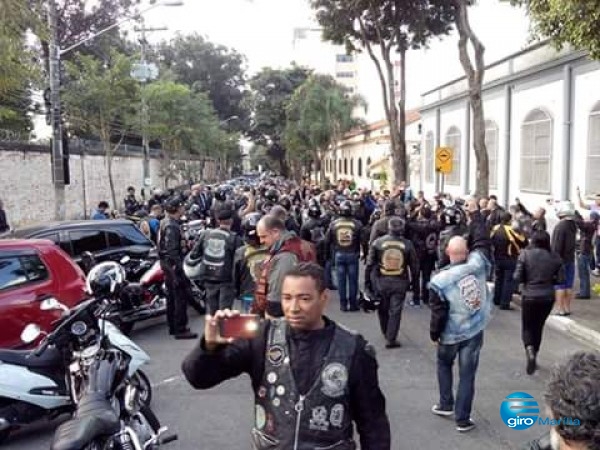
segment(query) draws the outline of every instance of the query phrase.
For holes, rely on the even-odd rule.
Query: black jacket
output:
[[[586,255],[591,255],[593,252],[593,242],[596,232],[598,225],[598,221],[586,221],[582,219],[576,221],[580,232],[579,249],[579,253]]]
[[[516,231],[511,227],[500,224],[492,232],[492,239],[494,258],[496,260],[516,260],[522,248],[524,248],[528,245],[527,238],[522,234]]]
[[[562,219],[555,227],[552,234],[552,250],[558,254],[564,263],[573,263],[575,259],[576,246],[577,226],[576,222],[574,220]]]
[[[212,352],[206,352],[203,339],[183,361],[182,370],[187,380],[195,389],[207,389],[245,373],[250,375],[254,391],[257,392],[263,376],[265,361],[265,355],[269,326],[268,320],[262,325],[257,337],[250,340],[240,339],[229,345],[223,346]],[[361,336],[349,375],[350,400],[352,409],[351,414],[359,432],[361,448],[368,450],[391,450],[390,426],[385,410],[385,398],[380,389],[377,374],[378,367],[373,350]],[[309,332],[290,332],[287,337],[290,350],[290,363],[299,392],[304,394],[309,390],[315,377],[322,370],[322,361],[327,353],[335,329],[332,321],[326,318],[326,328]]]
[[[441,225],[436,219],[416,219],[408,222],[408,237],[413,242],[418,258],[421,260],[425,258],[436,258],[439,241],[439,233],[441,229]]]
[[[523,250],[519,256],[514,276],[514,280],[518,283],[523,283],[524,287],[522,291],[522,295],[532,297],[552,295],[554,291],[554,285],[562,284],[565,280],[565,276],[564,267],[561,258],[555,253],[551,253],[544,249],[536,248],[528,248]]]
[[[0,233],[4,232],[9,231],[10,228],[9,228],[7,220],[5,211],[2,209],[0,209]]]
[[[158,247],[160,259],[170,265],[181,265],[183,258],[182,240],[181,225],[179,221],[171,217],[167,217],[161,221],[159,232],[159,238]]]

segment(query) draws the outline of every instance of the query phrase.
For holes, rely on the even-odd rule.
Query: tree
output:
[[[482,196],[487,196],[489,192],[489,160],[485,140],[485,123],[482,94],[482,87],[485,70],[484,57],[485,48],[472,29],[470,25],[468,14],[468,8],[471,4],[471,0],[451,0],[456,9],[454,18],[459,37],[458,45],[459,51],[459,58],[468,82],[470,106],[472,111],[473,145],[476,161],[476,184],[475,195]],[[474,56],[474,62],[469,52],[469,43],[472,47]]]
[[[234,153],[233,143],[237,141],[237,135],[229,134],[219,127],[219,120],[206,93],[194,92],[184,84],[163,80],[147,85],[144,89],[143,94],[147,102],[149,113],[148,133],[150,137],[160,141],[163,153],[163,173],[166,185],[170,178],[181,172],[180,168],[175,171],[171,170],[173,159],[184,160],[188,156],[192,154],[218,158],[226,162],[232,158]]]
[[[292,67],[285,69],[264,68],[250,80],[250,86],[253,92],[252,104],[254,113],[252,126],[247,133],[248,137],[256,144],[267,148],[267,155],[278,162],[281,175],[288,176],[288,167],[286,161],[286,149],[283,136],[287,121],[286,109],[295,90],[306,80],[310,73],[308,69],[293,65]]]
[[[38,5],[35,1],[26,6],[22,0],[0,0],[0,62],[0,128],[13,130],[19,132],[28,132],[31,128],[31,121],[28,113],[31,109],[31,99],[30,89],[37,80],[39,74],[31,51],[26,42],[26,34],[29,29],[42,33],[43,29],[36,15]]]
[[[163,42],[158,48],[159,58],[166,67],[172,71],[177,81],[187,85],[195,91],[206,92],[220,120],[227,120],[234,116],[239,119],[230,122],[229,126],[240,130],[248,128],[250,112],[247,104],[249,94],[246,89],[245,58],[236,51],[209,41],[197,34],[178,35],[169,42]]]
[[[434,36],[446,34],[450,31],[453,14],[451,4],[443,0],[311,0],[311,7],[316,10],[318,23],[323,27],[323,38],[338,44],[344,44],[349,52],[366,50],[376,69],[382,91],[386,118],[389,125],[395,180],[405,180],[407,176],[407,165],[405,134],[406,123],[405,108],[406,86],[405,78],[406,56],[408,50],[422,48]],[[400,97],[395,99],[395,78],[392,58],[395,51],[400,56]]]
[[[131,130],[137,110],[135,106],[139,98],[139,85],[130,75],[131,63],[127,56],[112,51],[109,61],[101,61],[91,56],[81,55],[73,62],[67,63],[67,70],[74,81],[62,95],[68,112],[67,120],[82,129],[90,132],[99,138],[102,143],[104,151],[108,177],[113,205],[117,207],[115,188],[112,173],[113,158],[127,133]]]
[[[344,87],[336,82],[332,77],[323,75],[311,75],[301,86],[296,89],[287,108],[287,120],[285,134],[285,142],[288,149],[294,153],[295,159],[299,159],[306,163],[313,161],[317,164],[315,168],[319,175],[321,184],[325,183],[325,171],[322,162],[324,155],[329,148],[335,148],[345,132],[364,124],[353,116],[354,111],[360,106],[365,106],[364,100],[358,96],[349,96]]]
[[[587,51],[593,59],[600,60],[600,30],[598,26],[600,19],[600,1],[596,0],[582,1],[566,0],[561,2],[546,0],[512,0],[511,4],[522,5],[527,7],[532,23],[533,32],[538,36],[551,39],[552,43],[560,50],[566,45],[570,45],[579,50]]]

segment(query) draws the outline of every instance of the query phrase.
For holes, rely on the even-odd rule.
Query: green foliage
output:
[[[165,67],[172,72],[176,81],[186,84],[195,91],[206,92],[220,120],[225,120],[237,115],[237,120],[228,122],[228,128],[246,129],[249,123],[248,92],[246,91],[245,58],[236,51],[209,41],[197,34],[175,36],[170,42],[163,42],[157,49],[161,60]]]
[[[349,97],[344,87],[336,82],[332,77],[323,75],[312,75],[295,91],[287,108],[287,118],[285,134],[285,141],[288,148],[296,154],[301,155],[307,152],[312,152],[311,157],[315,156],[316,152],[325,150],[344,133],[361,124],[359,120],[353,117],[354,110],[359,106],[364,106],[364,101],[359,97],[355,96]]]
[[[81,55],[74,61],[66,64],[69,76],[75,81],[69,84],[68,89],[64,89],[63,96],[68,121],[81,128],[94,134],[104,142],[109,141],[112,137],[124,135],[134,125],[133,117],[136,113],[135,106],[139,98],[139,84],[130,76],[131,62],[127,56],[115,52],[111,52],[109,61],[103,61],[87,55]]]
[[[126,135],[133,125],[136,112],[135,106],[139,97],[139,84],[130,77],[131,61],[127,56],[115,52],[111,52],[107,61],[101,61],[91,56],[81,55],[74,62],[66,63],[67,70],[73,81],[63,93],[63,99],[68,113],[67,120],[82,130],[97,136],[103,144],[113,205],[117,205],[114,184],[112,177],[112,158]]]
[[[32,1],[30,6],[21,0],[0,0],[0,128],[24,132],[30,131],[31,122],[27,112],[31,109],[30,88],[38,80],[39,72],[33,61],[33,55],[26,43],[25,33],[29,30],[42,31],[36,13],[38,4]]]
[[[528,9],[532,22],[533,33],[540,37],[549,38],[558,49],[562,49],[566,45],[570,45],[579,50],[587,51],[593,59],[600,59],[600,29],[598,25],[600,21],[600,0],[513,0],[511,4],[525,5]]]
[[[254,124],[247,133],[249,137],[254,143],[266,147],[271,158],[279,162],[281,174],[286,175],[287,167],[285,162],[286,154],[286,149],[283,142],[283,136],[287,123],[287,114],[286,109],[294,92],[309,76],[311,70],[293,65],[292,67],[285,69],[264,68],[250,80],[250,86],[253,92],[252,103],[254,114],[253,120]]]
[[[164,80],[149,84],[144,88],[143,94],[148,106],[149,114],[149,125],[147,130],[150,137],[160,141],[167,166],[171,158],[185,159],[186,155],[195,154],[220,159],[227,167],[239,162],[241,157],[238,144],[239,135],[235,133],[227,133],[220,125],[219,120],[206,93],[194,91],[184,84]],[[163,172],[167,174],[165,166]]]
[[[425,46],[432,37],[446,34],[450,31],[453,18],[453,11],[452,2],[445,0],[311,0],[311,7],[317,11],[317,18],[324,31],[324,38],[338,44],[345,44],[349,51],[360,50],[365,47],[366,42],[377,44],[392,42],[397,49],[417,49]]]

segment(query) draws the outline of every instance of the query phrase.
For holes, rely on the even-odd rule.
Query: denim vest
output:
[[[460,264],[453,264],[444,268],[430,280],[430,288],[438,294],[443,301],[447,301],[449,306],[448,321],[440,339],[441,344],[452,345],[469,339],[485,329],[491,318],[492,304],[492,293],[486,282],[487,275],[490,269],[490,263],[480,251],[473,251],[469,256],[467,262]]]

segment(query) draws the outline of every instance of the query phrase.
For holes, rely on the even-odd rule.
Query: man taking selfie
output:
[[[362,450],[390,450],[390,428],[385,409],[385,399],[379,387],[376,362],[374,351],[361,336],[345,329],[323,315],[328,299],[322,268],[315,263],[300,263],[286,273],[283,280],[281,301],[284,318],[263,321],[253,337],[248,336],[249,325],[255,319],[251,316],[240,317],[238,311],[223,310],[207,317],[204,337],[183,363],[182,369],[189,383],[196,389],[207,389],[243,373],[250,375],[255,396],[255,421],[252,433],[253,448],[258,450],[275,449],[289,449],[312,450],[319,448],[349,450],[357,448],[353,436],[353,422],[356,426]],[[245,338],[235,338],[236,331]]]

